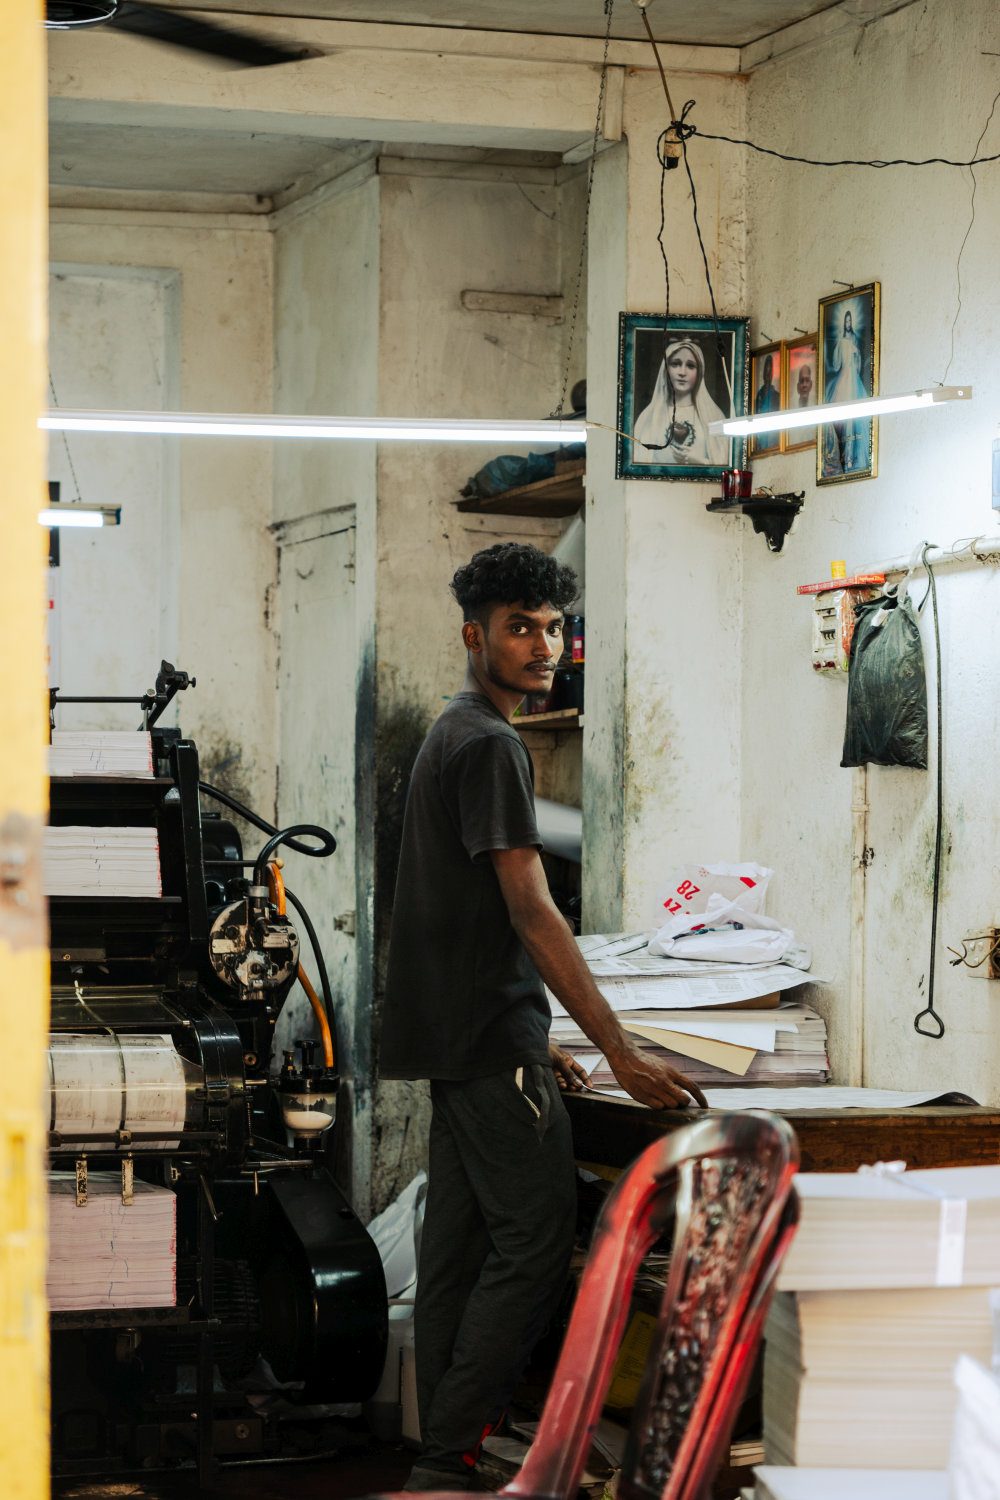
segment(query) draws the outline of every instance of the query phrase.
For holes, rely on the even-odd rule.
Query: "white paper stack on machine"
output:
[[[172,1190],[135,1180],[132,1204],[122,1202],[122,1176],[116,1172],[88,1174],[86,1205],[78,1207],[75,1174],[51,1173],[49,1180],[49,1234],[48,1295],[51,1308],[59,1311],[122,1307],[159,1307],[176,1305],[176,1199]]]
[[[150,827],[60,825],[46,827],[44,843],[44,888],[47,896],[92,896],[159,897],[162,893],[157,829]]]
[[[152,779],[154,775],[151,735],[146,732],[114,731],[67,731],[53,730],[49,753],[49,776],[54,777],[72,776]]]
[[[765,1336],[764,1439],[768,1464],[940,1470],[947,1464],[956,1396],[952,1371],[963,1353],[989,1366],[994,1345],[994,1323],[1000,1316],[1000,1167],[991,1166],[876,1175],[811,1174],[797,1178],[801,1209],[800,1230],[783,1265]]]

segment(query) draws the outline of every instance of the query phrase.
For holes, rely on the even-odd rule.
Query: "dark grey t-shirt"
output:
[[[533,1063],[547,1063],[550,1014],[542,982],[514,930],[490,857],[490,850],[542,845],[535,821],[532,764],[523,742],[498,709],[482,694],[460,692],[431,729],[415,761],[407,801],[392,923],[379,1072],[385,1078],[458,1080],[479,1077]]]

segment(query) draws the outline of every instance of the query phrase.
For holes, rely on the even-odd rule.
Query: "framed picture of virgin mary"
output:
[[[724,470],[745,467],[745,439],[709,433],[709,423],[746,413],[748,377],[748,319],[718,318],[718,335],[712,317],[621,313],[620,317],[617,478],[720,481]]]
[[[860,399],[878,394],[880,282],[863,285],[820,299],[818,310],[818,374],[822,404]],[[817,484],[823,485],[877,476],[877,419],[868,417],[820,425],[817,430]]]

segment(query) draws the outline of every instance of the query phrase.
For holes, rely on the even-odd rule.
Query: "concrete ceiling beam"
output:
[[[587,38],[557,38],[446,29],[253,17],[253,29],[263,36],[282,37],[317,54],[302,61],[263,69],[243,69],[104,28],[50,35],[50,91],[54,121],[285,133],[331,140],[393,140],[397,142],[567,152],[592,135],[603,43]],[[681,46],[665,48],[665,65],[673,72],[735,73],[740,62],[737,49]],[[615,43],[614,65],[647,68],[653,64],[649,51],[637,43]],[[246,16],[232,19],[246,27]]]

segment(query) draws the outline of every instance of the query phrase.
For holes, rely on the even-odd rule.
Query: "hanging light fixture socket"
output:
[[[667,170],[676,169],[679,165],[682,154],[682,144],[676,121],[672,121],[670,125],[664,133],[662,141],[662,152],[663,164]]]

